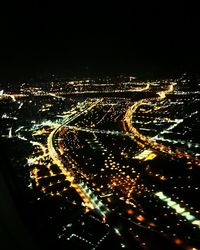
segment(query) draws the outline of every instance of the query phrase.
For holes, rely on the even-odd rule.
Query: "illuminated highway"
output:
[[[109,209],[104,206],[100,200],[98,200],[97,196],[94,196],[92,192],[89,188],[85,183],[80,183],[76,181],[75,180],[76,175],[70,170],[70,166],[63,163],[57,152],[57,150],[55,147],[55,143],[56,133],[63,128],[61,126],[65,126],[85,112],[92,109],[95,106],[102,100],[98,100],[90,106],[86,108],[84,107],[88,104],[86,102],[85,105],[80,112],[68,119],[64,119],[62,125],[55,129],[51,132],[48,138],[48,148],[49,154],[52,158],[54,163],[59,167],[62,173],[66,176],[66,180],[70,182],[71,183],[71,187],[73,187],[80,196],[82,199],[87,210],[86,211],[89,209],[97,209],[98,213],[102,216],[103,220],[105,220],[106,215],[109,211]]]
[[[146,100],[141,100],[135,103],[134,105],[130,106],[125,115],[124,120],[124,128],[127,132],[131,132],[132,133],[140,139],[146,145],[148,145],[155,149],[165,153],[167,153],[178,158],[180,157],[184,157],[185,158],[189,161],[193,162],[199,166],[200,166],[200,160],[191,156],[186,153],[181,153],[181,152],[177,150],[174,153],[171,149],[171,148],[159,143],[152,139],[156,139],[156,137],[152,138],[151,139],[147,137],[143,135],[135,128],[134,127],[132,123],[133,119],[133,115],[136,110],[143,104],[154,101],[154,99],[148,99]],[[168,94],[173,91],[174,88],[172,87],[176,84],[172,83],[167,90],[159,92],[158,91],[159,98],[157,99],[158,101],[163,100],[166,96]],[[170,129],[171,129],[171,127],[167,128]],[[127,130],[126,128],[127,125]]]

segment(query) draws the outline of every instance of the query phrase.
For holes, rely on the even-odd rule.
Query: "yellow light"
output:
[[[154,159],[157,155],[154,153],[152,153],[148,155],[145,159],[145,161]]]
[[[136,217],[138,219],[136,220],[143,221],[144,221],[144,217],[141,215],[140,215]]]

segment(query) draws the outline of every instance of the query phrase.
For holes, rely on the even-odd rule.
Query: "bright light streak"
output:
[[[174,201],[172,201],[170,197],[168,197],[165,195],[164,195],[162,191],[158,192],[154,194],[161,199],[163,201],[167,203],[167,205],[173,209],[179,214],[184,217],[194,225],[198,226],[200,229],[200,220],[197,220],[195,216],[190,214],[190,212],[186,211],[184,207],[183,209],[179,204]]]

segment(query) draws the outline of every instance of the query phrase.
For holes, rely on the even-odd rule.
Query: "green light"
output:
[[[163,200],[168,203],[169,202],[171,201],[171,198],[167,198]]]
[[[175,209],[177,213],[182,213],[186,210],[183,208],[181,208],[179,204],[176,204],[176,205],[172,207]]]
[[[167,203],[167,205],[174,209],[175,211],[184,217],[189,221],[191,222],[192,220],[192,224],[198,226],[200,229],[200,220],[196,220],[195,221],[196,217],[192,215],[183,208],[178,204],[174,201],[171,200],[171,198],[164,195],[161,191],[154,194],[159,197],[159,198]]]
[[[191,221],[195,219],[195,217],[188,212],[185,212],[180,215],[184,216],[187,220]]]
[[[177,203],[173,201],[169,201],[167,204],[171,207],[172,207]]]
[[[166,199],[168,197],[164,195],[163,192],[157,192],[155,195],[157,196],[162,200]]]
[[[198,226],[200,229],[200,220],[196,220],[192,222],[192,224]]]

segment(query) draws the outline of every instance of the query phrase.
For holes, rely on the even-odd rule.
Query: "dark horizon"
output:
[[[198,32],[197,33],[199,17],[194,5],[192,8],[182,3],[180,6],[161,4],[137,4],[131,6],[125,5],[102,6],[98,5],[89,6],[77,3],[72,6],[66,6],[60,2],[54,3],[49,2],[29,1],[29,3],[20,3],[8,6],[2,19],[2,36],[3,44],[0,49],[1,50],[0,69],[0,77],[1,81],[10,81],[27,80],[30,78],[38,78],[42,75],[59,74],[68,76],[112,74],[143,74],[147,77],[165,76],[182,73],[186,71],[200,73],[200,56]]]

